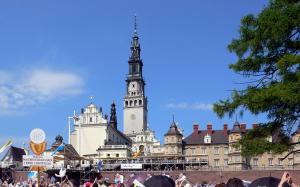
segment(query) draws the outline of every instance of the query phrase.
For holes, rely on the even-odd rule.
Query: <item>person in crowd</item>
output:
[[[226,187],[226,185],[223,181],[222,183],[216,184],[215,187]]]
[[[114,182],[116,187],[122,187],[120,186],[124,185],[124,176],[119,174],[118,172],[115,176]]]
[[[227,182],[226,186],[229,187],[244,187],[244,185],[242,180],[237,178],[230,178]]]
[[[293,176],[289,175],[291,174],[285,171],[282,176],[281,179],[280,184],[279,182],[278,187],[282,187],[286,186],[286,182],[289,186],[293,187],[297,187],[297,185],[293,182],[292,177]]]
[[[61,187],[73,187],[73,183],[69,180],[67,175],[66,174],[65,180],[62,182]]]
[[[2,184],[2,187],[8,187],[9,185],[7,180],[4,180]]]
[[[186,176],[182,173],[180,173],[178,177],[175,181],[175,183],[176,187],[181,187],[183,182],[186,178]]]
[[[98,182],[99,186],[97,187],[107,187],[107,184],[106,186],[102,180],[99,180]]]
[[[42,187],[47,187],[48,185],[44,177],[45,176],[41,176],[40,178],[40,182],[39,186]]]

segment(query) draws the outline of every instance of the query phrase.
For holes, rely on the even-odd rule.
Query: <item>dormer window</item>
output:
[[[211,136],[207,134],[204,138],[204,143],[206,143],[210,144],[211,142]]]

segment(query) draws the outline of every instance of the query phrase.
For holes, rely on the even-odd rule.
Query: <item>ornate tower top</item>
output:
[[[134,34],[132,38],[131,47],[131,55],[130,60],[133,61],[139,61],[140,59],[140,49],[139,38],[137,32],[137,25],[136,16],[135,14],[134,25]]]
[[[113,102],[111,105],[110,121],[110,123],[109,124],[115,128],[117,129],[117,122],[116,109],[114,101]]]
[[[174,135],[177,136],[182,136],[182,135],[178,128],[174,119],[174,114],[173,116],[173,121],[171,125],[170,126],[169,130],[168,131],[164,136]]]

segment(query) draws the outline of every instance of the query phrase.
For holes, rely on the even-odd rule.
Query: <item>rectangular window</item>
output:
[[[254,166],[258,166],[258,158],[254,158],[253,160],[253,164]]]
[[[195,148],[191,149],[191,154],[194,155],[195,153],[195,149],[193,149]]]
[[[201,154],[206,154],[206,147],[202,147],[201,150]]]
[[[282,160],[282,158],[278,158],[278,165],[283,165]]]
[[[219,167],[219,159],[215,159],[214,161],[215,165],[215,167]]]
[[[214,147],[214,154],[219,154],[219,147]]]
[[[273,165],[273,158],[269,158],[268,161],[268,165],[271,166]]]
[[[228,154],[228,147],[224,147],[224,154]]]
[[[288,164],[291,165],[293,165],[293,158],[289,158],[288,160]]]
[[[224,159],[224,166],[228,166],[228,159]]]
[[[116,157],[119,157],[119,154],[117,152]]]

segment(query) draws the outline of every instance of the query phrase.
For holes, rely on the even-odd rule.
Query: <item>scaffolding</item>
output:
[[[142,170],[153,171],[166,171],[179,170],[194,169],[198,169],[208,167],[208,159],[188,159],[184,156],[143,156],[135,159],[131,158],[127,159],[115,159],[117,158],[112,159],[106,158],[108,159],[102,159],[103,165],[102,167],[104,171],[121,170],[121,165],[124,164],[142,164]]]

